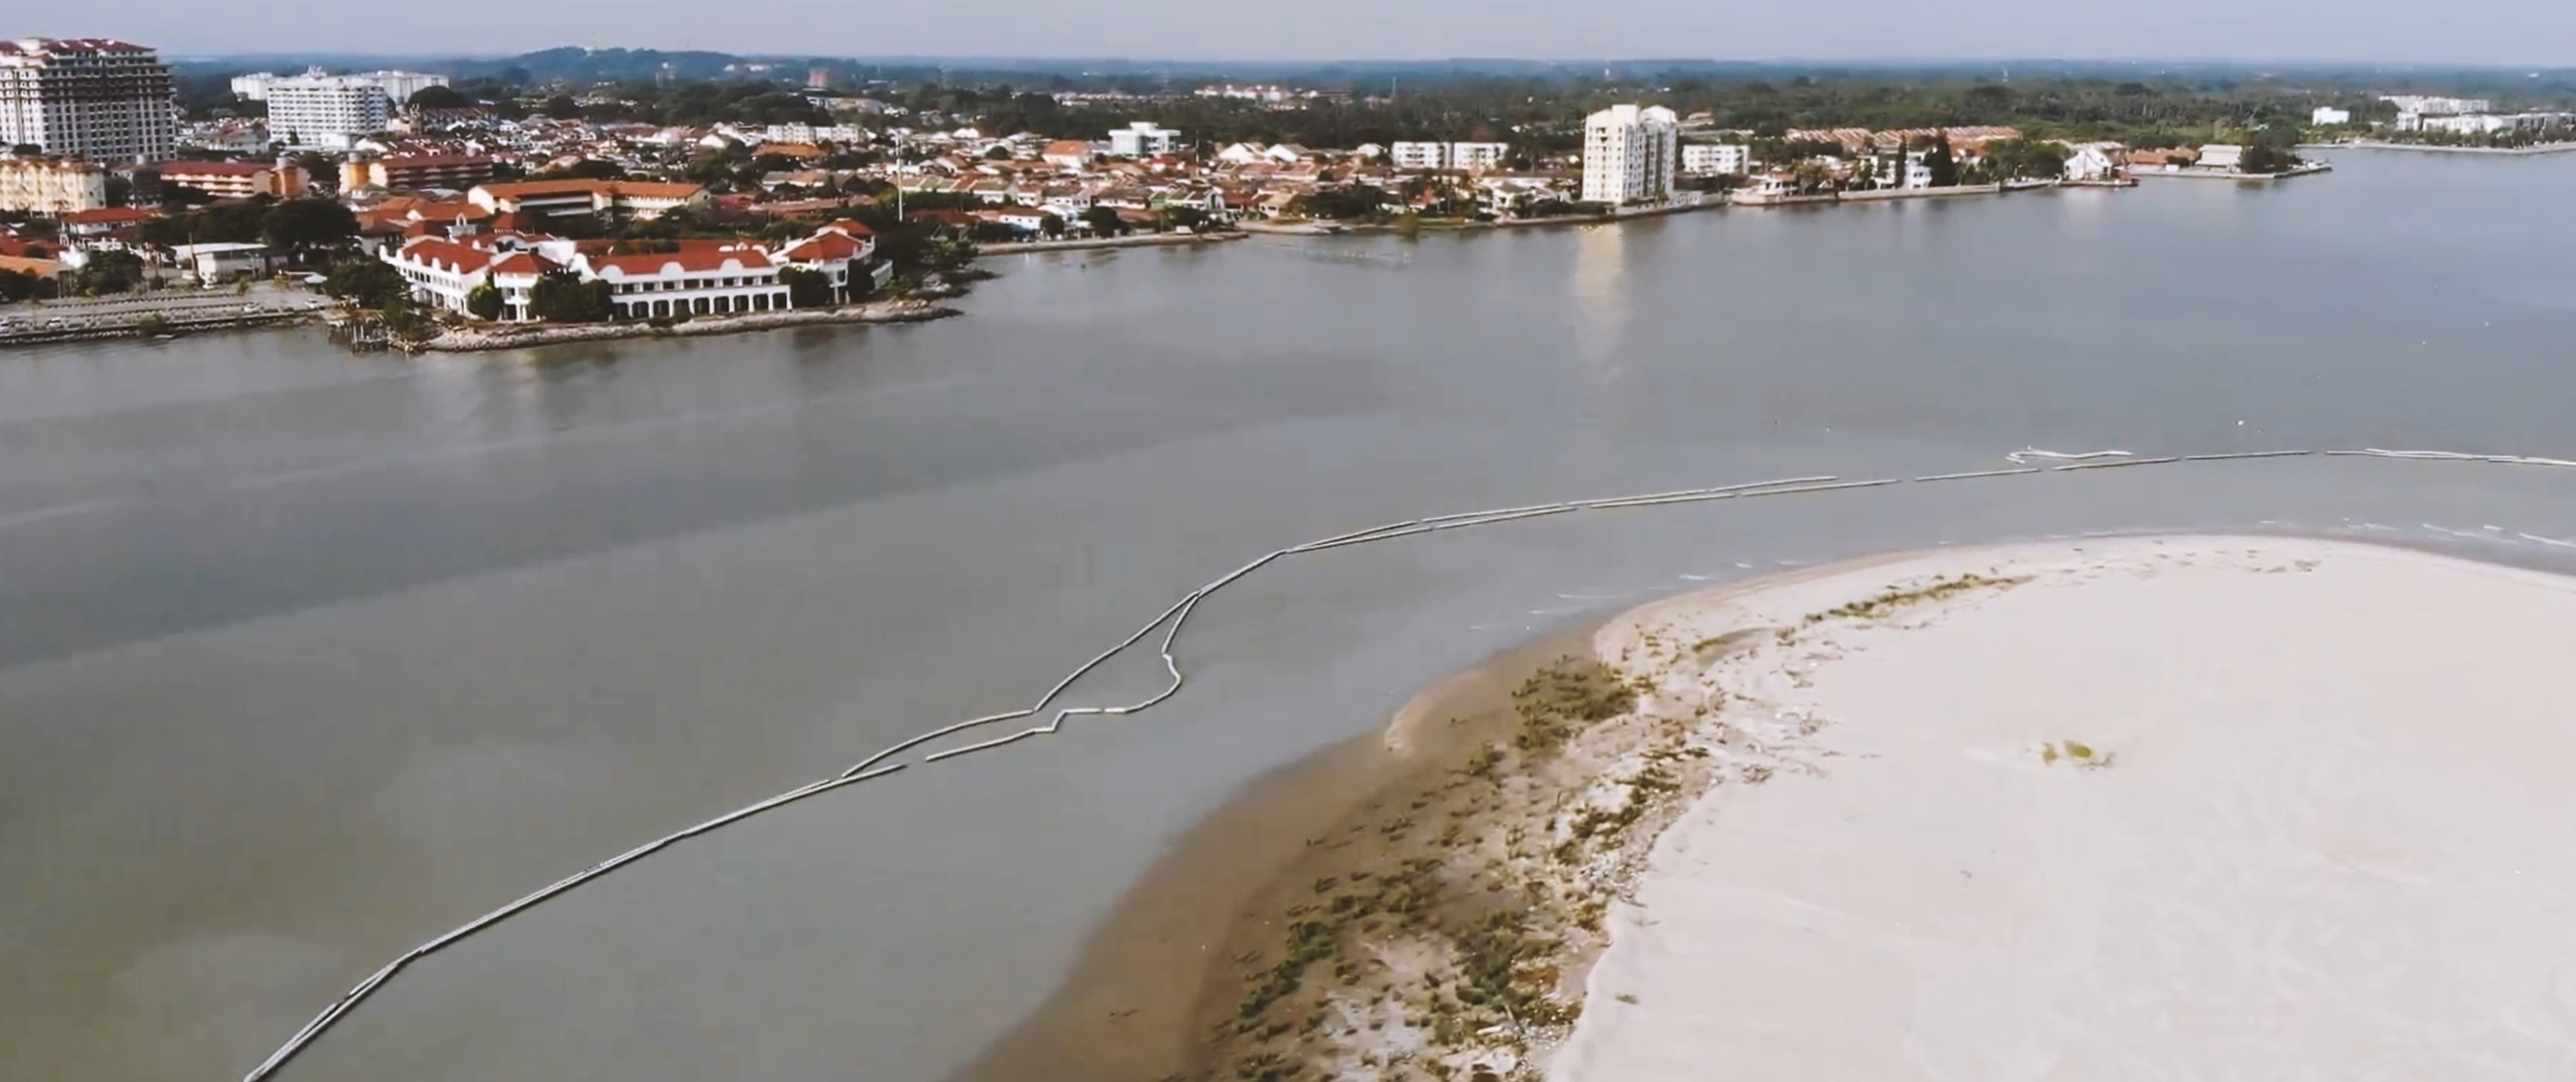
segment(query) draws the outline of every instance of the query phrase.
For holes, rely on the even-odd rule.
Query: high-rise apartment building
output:
[[[291,147],[345,150],[360,138],[386,130],[392,115],[392,100],[384,87],[371,76],[328,76],[318,72],[273,80],[267,85],[268,127],[273,139]]]
[[[174,149],[178,120],[171,74],[152,49],[112,39],[29,39],[0,41],[0,145],[34,144],[48,154],[77,156],[98,161],[150,161],[168,158]]]
[[[449,76],[438,74],[389,70],[346,74],[342,78],[362,80],[380,87],[396,108],[406,104],[412,96],[429,87],[450,85]],[[250,100],[267,101],[272,88],[282,81],[325,75],[321,68],[312,68],[302,76],[283,76],[266,71],[232,77],[231,89],[235,96]]]
[[[1623,104],[1597,112],[1586,118],[1583,151],[1582,200],[1616,206],[1662,202],[1670,197],[1676,172],[1679,123],[1676,114],[1666,107]]]

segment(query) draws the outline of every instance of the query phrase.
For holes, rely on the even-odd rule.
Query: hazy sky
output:
[[[1624,0],[1288,0],[1284,3],[1130,0],[1114,3],[1008,0],[889,3],[847,0],[656,3],[649,0],[446,0],[436,3],[250,7],[193,0],[128,0],[92,6],[19,1],[0,23],[8,36],[119,36],[179,54],[297,51],[504,54],[566,44],[833,55],[1115,56],[1141,58],[1272,59],[1492,57],[1942,58],[2012,56],[2366,60],[2554,65],[2576,63],[2576,3],[2559,0],[2165,0],[2114,3],[2103,0]]]

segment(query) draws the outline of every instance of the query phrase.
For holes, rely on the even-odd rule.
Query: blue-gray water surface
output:
[[[2576,457],[2576,278],[2567,269],[2576,160],[2349,153],[2334,173],[2267,187],[2193,182],[1805,212],[1726,211],[1610,227],[1001,257],[958,321],[570,348],[519,358],[352,357],[311,332],[65,346],[0,357],[0,1078],[166,1080],[237,1077],[353,982],[422,940],[634,843],[837,770],[922,728],[1020,705],[1193,586],[1279,545],[1424,513],[1809,474],[1867,477],[1993,468],[2023,446],[2161,454],[2370,445]],[[1418,684],[1546,626],[1703,583],[1884,549],[2114,530],[2274,530],[2352,535],[2564,570],[2576,559],[2576,471],[2332,458],[2107,470],[1570,516],[1340,550],[1265,569],[1202,607],[1179,647],[1191,684],[1157,710],[867,783],[688,842],[416,965],[287,1068],[286,1079],[933,1080],[1047,994],[1087,929],[1169,838],[1253,775],[1374,725]],[[1077,685],[1075,701],[1122,702],[1158,686],[1150,653]]]

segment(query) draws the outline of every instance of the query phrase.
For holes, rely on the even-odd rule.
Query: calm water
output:
[[[2566,272],[2576,160],[2349,155],[2337,173],[2267,189],[2187,182],[1933,205],[1697,215],[1612,229],[1003,258],[962,321],[560,351],[536,366],[348,357],[314,334],[78,346],[0,358],[0,1078],[163,1080],[237,1076],[349,984],[420,940],[637,841],[830,772],[929,725],[1018,705],[1188,588],[1279,544],[1426,512],[1814,473],[1862,476],[1991,468],[2021,446],[2173,453],[2320,445],[2430,447],[2576,457],[2576,280]],[[1181,645],[1191,689],[1153,713],[856,787],[682,846],[414,967],[286,1072],[295,1079],[932,1080],[1045,995],[1087,927],[1165,839],[1253,774],[1374,723],[1419,682],[1571,615],[1776,566],[1896,547],[2114,529],[2236,528],[2342,532],[2563,569],[2576,534],[2576,477],[2565,472],[2330,459],[2109,471],[1572,517],[1335,552],[1262,573],[1206,606]],[[1077,687],[1085,702],[1133,696],[1158,675],[1141,659]]]

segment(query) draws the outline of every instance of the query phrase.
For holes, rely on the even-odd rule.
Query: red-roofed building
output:
[[[777,281],[780,265],[766,252],[750,243],[683,241],[675,252],[624,254],[575,254],[569,268],[584,278],[608,282],[612,288],[619,318],[652,318],[685,315],[716,315],[784,310],[790,307],[787,287]]]
[[[377,157],[354,155],[342,165],[341,187],[344,192],[366,187],[394,190],[438,189],[464,191],[492,180],[498,161],[493,156],[482,154],[406,154]]]
[[[708,200],[706,189],[698,184],[642,181],[567,179],[563,180],[487,183],[475,186],[467,195],[475,203],[495,212],[576,213],[650,219],[684,207],[704,206]]]
[[[809,236],[790,243],[770,253],[777,262],[824,274],[831,283],[833,300],[837,303],[849,301],[870,291],[892,272],[890,266],[883,268],[884,273],[864,287],[855,287],[875,249],[875,236],[865,224],[840,218]]]
[[[173,160],[160,163],[154,167],[165,189],[173,187],[192,189],[217,199],[244,198],[265,195],[281,198],[296,198],[309,192],[309,180],[302,168],[290,160],[269,162],[196,161]]]
[[[138,227],[143,222],[159,216],[150,209],[122,207],[104,207],[72,212],[62,215],[60,221],[63,232],[74,237],[102,236]]]

